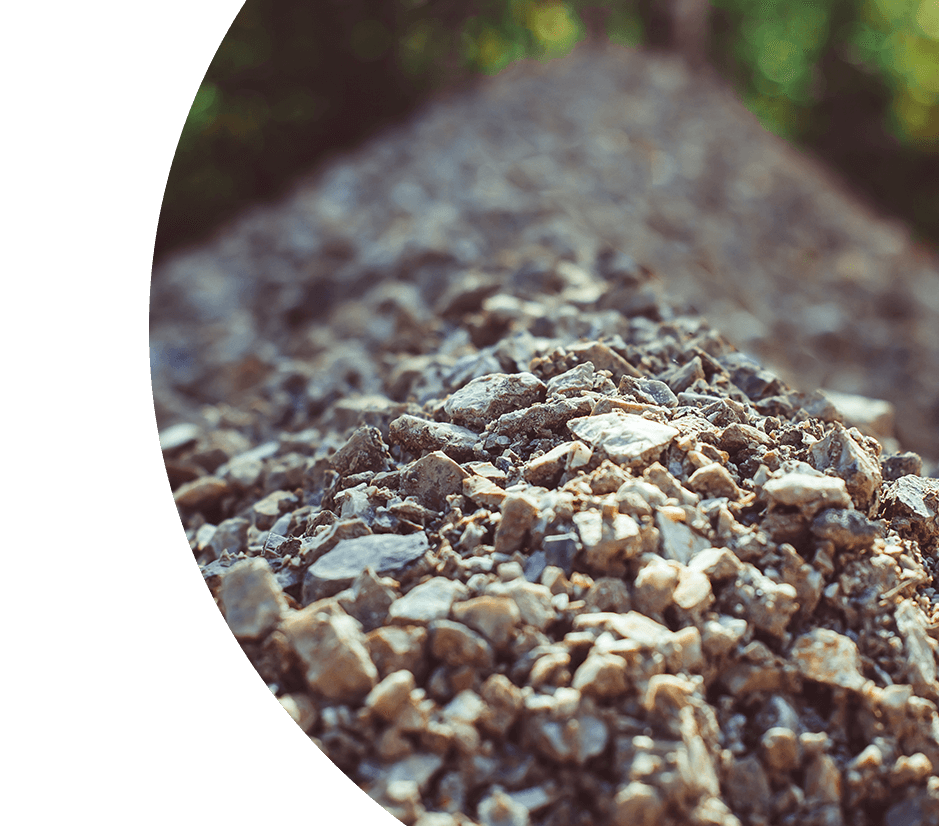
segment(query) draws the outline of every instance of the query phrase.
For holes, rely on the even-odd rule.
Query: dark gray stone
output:
[[[319,559],[307,570],[303,584],[302,601],[305,606],[315,600],[334,595],[345,588],[369,566],[378,575],[396,574],[423,556],[429,548],[428,540],[423,532],[406,535],[386,534],[374,534],[340,541],[334,548]]]
[[[881,460],[881,468],[884,481],[895,481],[906,475],[922,475],[923,465],[923,460],[917,453],[911,452],[891,455]]]
[[[812,522],[811,530],[816,539],[832,541],[837,548],[860,549],[872,547],[876,539],[883,535],[883,530],[880,525],[869,520],[859,510],[830,508],[822,511]]]

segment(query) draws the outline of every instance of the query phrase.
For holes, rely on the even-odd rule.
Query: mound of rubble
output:
[[[491,88],[486,97],[450,103],[335,169],[281,207],[246,220],[216,242],[155,272],[152,312],[155,399],[167,472],[188,538],[211,591],[246,654],[293,719],[344,772],[407,826],[730,826],[734,824],[925,826],[939,822],[938,601],[939,484],[917,454],[900,452],[890,433],[890,413],[871,402],[848,422],[843,398],[795,391],[690,312],[673,310],[665,299],[692,243],[673,227],[707,228],[726,277],[745,279],[800,331],[821,290],[859,322],[842,329],[868,343],[831,349],[835,371],[856,356],[885,380],[926,383],[929,373],[882,370],[892,330],[907,327],[927,365],[936,325],[900,323],[859,286],[790,275],[799,244],[817,245],[827,273],[900,266],[895,257],[849,260],[834,224],[848,220],[862,245],[878,228],[823,198],[739,123],[725,134],[699,125],[723,104],[672,67],[629,55],[605,67],[581,57],[569,72]],[[758,178],[731,186],[735,165],[706,164],[736,195],[726,203],[683,173],[620,163],[645,145],[642,123],[661,133],[656,165],[688,154],[668,136],[720,136],[706,153],[730,153],[736,136],[785,183],[786,204],[764,200]],[[614,128],[561,100],[577,88],[578,66],[597,75],[597,95],[627,89],[630,116]],[[553,94],[559,99],[536,117],[563,121],[557,132],[528,130],[541,155],[515,140],[527,121],[514,109]],[[461,105],[481,123],[473,137],[451,137]],[[602,231],[595,234],[570,217],[588,202]],[[593,178],[566,157],[572,145],[590,154]],[[566,189],[549,204],[537,188],[549,180]],[[642,263],[654,247],[661,280]],[[787,343],[765,335],[757,352]],[[626,203],[595,190],[604,180]]]
[[[395,340],[419,329],[408,284],[379,284],[347,309],[362,308],[385,347],[352,349],[346,340],[310,362],[303,386],[278,376],[252,407],[218,409],[215,429],[177,424],[160,434],[179,508],[207,582],[249,658],[295,720],[333,761],[402,822],[419,826],[554,824],[928,824],[939,820],[939,736],[935,562],[939,544],[939,481],[923,477],[916,454],[883,455],[880,443],[844,425],[826,397],[795,393],[695,317],[674,316],[663,306],[638,316],[596,306],[617,282],[626,307],[638,291],[607,255],[592,271],[561,259],[529,279],[528,298],[495,291],[482,275],[454,281],[433,308],[447,328],[435,351],[411,356]],[[300,396],[307,410],[335,382],[350,380],[350,372],[383,374],[387,396],[349,389],[319,407],[314,426],[254,445],[257,417],[285,417]]]

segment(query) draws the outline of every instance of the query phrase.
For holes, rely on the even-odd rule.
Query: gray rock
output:
[[[469,595],[469,591],[464,583],[437,576],[430,579],[414,587],[406,594],[394,602],[389,611],[389,619],[400,624],[420,624],[425,625],[436,619],[445,619],[449,614],[454,602]]]
[[[673,515],[684,517],[684,512],[667,509],[657,509],[655,516],[655,524],[659,532],[662,555],[668,559],[675,560],[683,564],[689,563],[693,556],[699,552],[711,547],[711,542],[698,534],[681,521],[672,518]]]
[[[389,437],[391,444],[399,444],[412,454],[422,454],[438,450],[459,461],[470,458],[474,455],[475,445],[481,439],[479,434],[465,427],[448,422],[429,421],[405,414],[391,422]]]
[[[263,637],[277,626],[286,611],[286,602],[266,560],[254,558],[241,561],[226,571],[223,576],[219,595],[222,609],[232,633],[239,639],[257,640]]]
[[[218,526],[210,541],[209,546],[216,557],[220,556],[225,552],[234,555],[246,549],[247,545],[247,534],[250,520],[239,517],[234,517],[222,521]]]
[[[450,396],[444,406],[445,411],[453,420],[470,428],[480,430],[503,414],[530,406],[536,402],[543,401],[546,388],[543,382],[531,373],[524,372],[513,374],[497,373],[476,378]]]
[[[429,545],[425,534],[421,532],[408,535],[376,534],[341,540],[334,548],[321,557],[308,569],[304,579],[302,600],[305,605],[321,598],[335,594],[347,587],[369,566],[378,576],[400,572],[427,552]]]
[[[895,481],[904,476],[909,475],[920,476],[923,471],[923,459],[915,452],[905,452],[888,456],[881,459],[881,471],[884,482]]]
[[[161,430],[159,434],[160,447],[165,456],[180,452],[187,447],[193,446],[201,436],[202,432],[201,428],[195,424],[185,423],[180,423]]]
[[[443,506],[446,496],[452,494],[461,494],[463,490],[463,482],[469,475],[464,469],[442,451],[434,451],[412,463],[401,473],[401,488],[406,494],[415,496],[425,506],[437,510]]]
[[[343,476],[356,474],[366,471],[384,471],[391,458],[378,428],[366,425],[358,428],[347,441],[333,456],[331,460],[334,468]]]
[[[879,444],[875,452],[864,447],[840,424],[835,424],[833,431],[820,441],[812,445],[809,454],[812,465],[819,470],[830,470],[845,480],[848,492],[860,509],[867,509],[876,506],[882,481],[879,459]],[[857,431],[852,431],[861,439]]]
[[[888,486],[883,495],[883,515],[892,521],[893,526],[899,530],[912,533],[928,542],[939,534],[939,479],[908,475],[902,477]]]
[[[883,537],[883,531],[880,525],[869,520],[859,511],[852,509],[827,509],[820,512],[812,522],[811,530],[815,538],[832,542],[836,547],[855,550],[870,549],[878,538]]]

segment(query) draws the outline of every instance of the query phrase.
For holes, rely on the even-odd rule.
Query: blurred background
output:
[[[201,241],[247,204],[277,199],[293,181],[410,113],[431,95],[461,88],[526,56],[548,60],[565,55],[583,39],[681,51],[691,62],[707,62],[718,69],[767,129],[796,143],[834,168],[856,195],[883,212],[909,223],[917,239],[936,247],[939,236],[939,0],[487,0],[248,0],[231,26],[196,93],[170,173],[156,239],[155,261],[180,247]]]

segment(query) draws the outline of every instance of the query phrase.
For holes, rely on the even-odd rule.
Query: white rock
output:
[[[391,604],[388,614],[390,620],[404,624],[426,624],[436,619],[443,619],[447,617],[454,602],[469,595],[469,590],[462,582],[450,580],[444,577],[434,577],[418,585],[406,594]]]
[[[593,447],[602,449],[613,462],[624,465],[638,465],[656,459],[679,433],[676,428],[634,415],[615,410],[608,413],[571,419],[568,423],[569,430],[576,436]]]
[[[811,475],[795,471],[767,481],[763,486],[763,491],[772,505],[779,505],[799,508],[811,514],[826,508],[850,508],[852,503],[844,480],[840,478]]]

